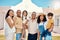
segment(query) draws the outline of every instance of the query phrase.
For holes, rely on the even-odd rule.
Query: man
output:
[[[28,40],[37,40],[37,31],[38,29],[36,17],[36,12],[32,12],[32,16],[31,14],[32,18],[28,21]]]
[[[22,22],[21,11],[19,10],[17,10],[17,15],[18,16],[14,17],[15,26],[16,30],[16,40],[21,40],[22,32]]]

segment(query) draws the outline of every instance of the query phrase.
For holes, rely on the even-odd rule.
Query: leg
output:
[[[34,34],[32,39],[35,40],[37,40],[37,34],[38,33]]]
[[[42,40],[42,35],[40,35],[40,40]]]
[[[47,40],[52,40],[51,32],[48,32],[47,30],[46,39]]]
[[[22,34],[21,33],[17,33],[16,36],[16,40],[21,40],[21,36]]]
[[[28,34],[28,40],[32,40],[32,35],[30,34]]]
[[[52,36],[48,35],[46,36],[46,40],[52,40]]]

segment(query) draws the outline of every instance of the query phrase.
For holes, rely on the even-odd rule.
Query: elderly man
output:
[[[38,29],[36,17],[36,12],[32,12],[31,18],[28,22],[28,40],[37,40],[37,31]]]

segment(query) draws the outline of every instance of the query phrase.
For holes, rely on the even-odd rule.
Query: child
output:
[[[24,40],[27,40],[28,34],[28,32],[27,34],[28,29],[26,25],[28,20],[28,16],[27,18],[28,14],[28,13],[25,9],[22,14],[22,18],[23,24],[23,33],[22,38],[24,38]]]
[[[47,29],[46,32],[47,36],[46,34],[46,40],[52,40],[51,33],[53,29],[54,22],[53,17],[53,13],[49,13],[47,14],[48,18],[46,29]]]

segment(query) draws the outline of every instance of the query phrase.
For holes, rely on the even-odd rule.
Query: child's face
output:
[[[48,19],[52,19],[52,16],[48,16]]]
[[[25,11],[23,15],[26,16],[27,14]]]

